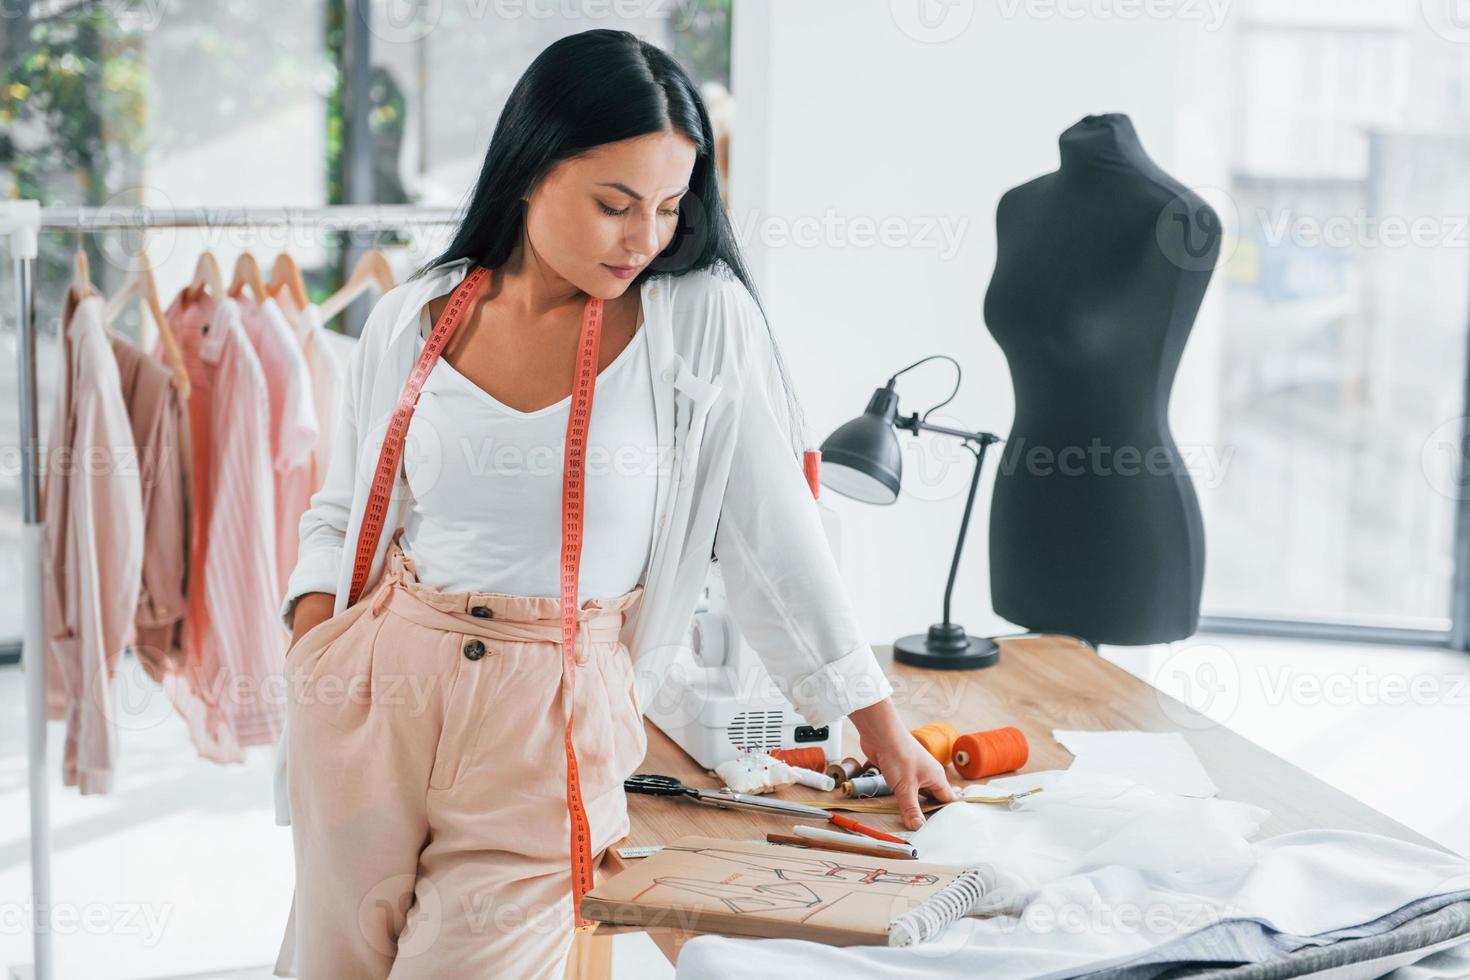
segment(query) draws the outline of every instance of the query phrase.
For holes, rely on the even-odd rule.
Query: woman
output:
[[[854,718],[866,754],[892,783],[910,829],[921,825],[918,792],[954,799],[942,769],[901,726],[887,682],[860,633],[795,455],[790,391],[721,204],[708,115],[689,77],[667,54],[623,31],[593,30],[554,42],[526,71],[502,112],[463,224],[445,254],[376,304],[354,354],[328,474],[301,525],[301,552],[281,614],[290,629],[286,788],[298,867],[294,912],[279,966],[305,977],[559,977],[570,945],[580,871],[629,830],[622,780],[637,769],[646,748],[640,712],[686,635],[712,555],[719,560],[738,624],[787,696],[814,726]],[[563,467],[577,358],[595,393],[587,436],[580,550],[564,522]],[[406,433],[402,468],[364,521],[385,430],[412,374],[423,384]],[[427,335],[457,318],[460,325],[435,362]],[[572,657],[561,639],[577,617]],[[432,368],[413,370],[427,346]],[[366,586],[352,603],[354,576]]]

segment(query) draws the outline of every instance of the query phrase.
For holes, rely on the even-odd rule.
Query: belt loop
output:
[[[400,543],[397,551],[405,582],[410,579],[416,582],[418,579],[413,560],[409,556]],[[402,533],[401,527],[398,533]]]
[[[580,623],[583,640],[581,646],[581,654],[577,661],[580,664],[585,664],[590,657],[592,639],[589,619],[582,619]]]
[[[371,617],[376,618],[385,606],[396,584],[386,581],[380,587],[377,594],[373,599],[369,607],[369,613]]]
[[[377,592],[373,597],[369,606],[369,615],[375,619],[386,605],[394,590],[403,584],[404,578],[399,560],[402,552],[396,552],[388,563]]]

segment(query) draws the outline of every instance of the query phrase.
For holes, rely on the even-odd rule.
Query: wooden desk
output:
[[[908,728],[949,719],[963,732],[1012,725],[1023,730],[1030,744],[1030,757],[1022,772],[1068,768],[1073,756],[1051,738],[1052,729],[1119,729],[1182,733],[1225,798],[1256,804],[1271,812],[1259,835],[1265,837],[1303,829],[1328,828],[1375,832],[1434,847],[1440,846],[1207,718],[1099,656],[1092,648],[1060,636],[1001,640],[1001,657],[994,667],[973,671],[926,670],[892,663],[890,646],[874,648],[894,688],[894,702]],[[667,843],[687,834],[761,840],[769,831],[790,831],[791,818],[703,807],[674,799],[629,795],[630,836],[619,845]],[[657,728],[647,722],[649,748],[640,772],[674,775],[689,785],[713,788],[721,786]],[[671,960],[691,934],[660,930],[649,933]],[[856,729],[844,719],[843,754],[862,758]],[[898,815],[865,814],[863,821],[884,829],[904,829]],[[816,790],[793,786],[778,791],[782,798],[831,797]],[[616,873],[624,864],[609,850],[600,873]],[[947,770],[954,784],[967,785],[951,768]],[[575,975],[595,976],[596,969]]]

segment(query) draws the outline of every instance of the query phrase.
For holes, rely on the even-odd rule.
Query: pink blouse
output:
[[[236,758],[244,746],[274,744],[281,730],[284,709],[282,671],[288,637],[275,614],[280,593],[276,557],[275,481],[270,439],[269,389],[260,361],[246,335],[238,302],[205,296],[189,304],[181,293],[165,312],[181,346],[192,390],[189,400],[194,500],[187,644],[194,688],[204,692],[211,709],[194,735],[195,745],[211,745],[210,758]]]
[[[276,535],[275,546],[277,581],[282,593],[276,596],[278,604],[297,559],[300,518],[309,505],[312,492],[313,453],[318,441],[318,426],[312,376],[304,350],[294,328],[274,299],[267,298],[263,304],[243,299],[238,301],[245,333],[259,359],[268,394],[269,412],[269,439],[273,470],[273,486]]]
[[[137,450],[145,529],[142,586],[135,620],[137,635],[132,648],[148,675],[161,683],[164,676],[180,668],[184,661],[183,637],[189,569],[192,493],[187,404],[173,384],[172,371],[162,362],[122,338],[113,338],[111,344],[121,383],[122,394]]]
[[[304,353],[310,375],[317,419],[317,438],[311,454],[311,472],[309,483],[312,493],[321,488],[326,476],[338,402],[345,372],[345,358],[342,352],[336,349],[333,340],[343,340],[342,335],[329,332],[323,325],[319,306],[310,303],[305,310],[298,309],[286,291],[281,298],[281,306],[293,326]],[[299,540],[299,526],[293,523],[292,532]]]
[[[110,792],[117,747],[113,677],[119,655],[133,641],[144,548],[144,519],[135,446],[116,363],[103,323],[103,299],[95,294],[76,303],[69,292],[62,320],[63,353],[43,472],[44,560],[43,600],[48,718],[66,720],[62,781],[85,795]]]

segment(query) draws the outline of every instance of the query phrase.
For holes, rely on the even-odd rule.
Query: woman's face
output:
[[[599,146],[577,158],[561,162],[538,183],[528,198],[526,232],[536,260],[585,293],[607,300],[621,296],[635,277],[669,244],[675,231],[680,201],[687,189],[697,155],[694,143],[677,132],[661,132]]]

